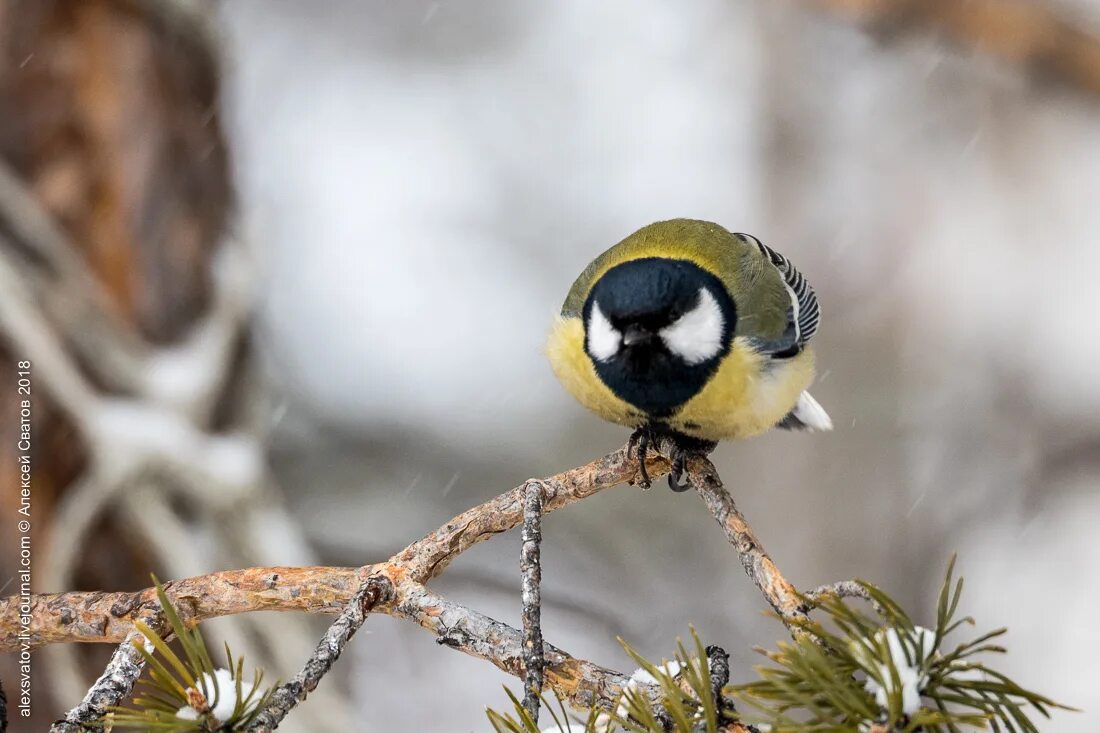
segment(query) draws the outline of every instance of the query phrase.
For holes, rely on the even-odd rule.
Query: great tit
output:
[[[719,440],[753,436],[776,426],[787,429],[830,430],[831,418],[807,390],[814,377],[814,357],[808,343],[819,327],[820,311],[814,291],[790,261],[751,235],[730,232],[716,224],[700,220],[676,219],[647,225],[591,261],[573,284],[549,335],[547,351],[553,370],[566,389],[584,406],[609,421],[635,428],[629,445],[637,451],[643,485],[649,485],[644,456],[649,445],[659,434],[671,437],[675,447],[669,485],[678,492],[688,488],[680,483],[685,459],[693,452],[710,452]]]

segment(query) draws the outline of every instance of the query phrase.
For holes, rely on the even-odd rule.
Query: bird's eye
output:
[[[598,361],[607,361],[614,357],[619,350],[622,339],[622,334],[616,330],[600,308],[598,302],[593,300],[587,325],[587,347],[591,356]]]
[[[723,315],[719,304],[707,288],[700,288],[696,305],[686,313],[676,315],[671,324],[660,331],[660,336],[669,350],[690,365],[699,364],[715,357],[722,350],[722,338],[725,325]]]

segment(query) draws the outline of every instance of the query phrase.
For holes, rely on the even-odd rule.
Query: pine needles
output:
[[[756,709],[758,730],[774,733],[961,733],[966,730],[987,729],[1008,733],[1039,733],[1032,716],[1049,717],[1050,708],[1070,709],[1021,686],[977,658],[1007,651],[996,642],[1007,630],[998,629],[950,646],[946,638],[975,623],[970,617],[957,617],[964,582],[955,578],[953,557],[939,595],[933,629],[916,625],[900,605],[876,586],[859,581],[874,612],[868,613],[835,594],[816,600],[816,610],[826,617],[821,621],[805,618],[794,622],[807,633],[794,642],[780,642],[776,651],[760,650],[772,664],[757,667],[758,680],[722,690]],[[680,643],[675,661],[654,666],[623,642],[624,647],[640,667],[623,693],[615,711],[589,711],[587,717],[571,722],[560,700],[551,731],[594,733],[717,733],[723,725],[740,718],[721,694],[715,696],[706,652],[693,629],[694,653],[690,655]],[[538,733],[539,728],[509,691],[516,715],[487,711],[496,733]]]
[[[135,641],[135,646],[145,659],[149,674],[137,683],[145,689],[133,698],[133,708],[117,707],[110,710],[101,721],[101,728],[106,731],[117,728],[174,733],[220,733],[245,729],[266,702],[271,692],[262,689],[263,671],[256,669],[250,681],[245,681],[243,659],[234,659],[229,647],[225,645],[227,668],[215,668],[198,627],[188,630],[154,576],[158,596],[165,619],[183,649],[183,659],[149,626],[139,621],[134,624],[149,643],[145,646]]]
[[[690,654],[679,640],[674,660],[657,665],[647,660],[620,638],[620,643],[639,666],[625,687],[615,711],[601,711],[592,707],[584,718],[571,718],[561,700],[557,699],[557,711],[543,699],[543,707],[551,714],[554,726],[542,729],[564,733],[662,733],[667,730],[684,731],[691,733],[718,733],[721,722],[734,719],[734,712],[715,699],[707,651],[692,628],[694,653]],[[539,733],[540,729],[514,694],[505,688],[515,713],[502,714],[489,708],[486,713],[496,733]]]
[[[953,582],[954,561],[952,557],[939,596],[934,630],[917,626],[894,600],[872,584],[860,582],[871,600],[875,615],[870,615],[831,595],[817,604],[837,631],[832,633],[822,623],[808,619],[796,622],[812,636],[795,642],[780,642],[777,651],[761,651],[774,665],[757,667],[760,680],[732,688],[731,693],[761,711],[761,720],[774,733],[794,733],[860,731],[951,733],[988,727],[1010,733],[1039,733],[1029,714],[1037,713],[1048,718],[1050,707],[1062,707],[1046,697],[1026,689],[974,658],[979,655],[1007,651],[991,641],[1005,634],[1005,628],[992,631],[947,649],[945,638],[974,621],[969,617],[956,618],[963,585],[962,579]]]

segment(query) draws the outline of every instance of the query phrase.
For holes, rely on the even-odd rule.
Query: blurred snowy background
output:
[[[1095,731],[1100,723],[1100,627],[1093,618],[1100,595],[1100,341],[1097,330],[1100,212],[1100,96],[1030,77],[1011,64],[919,32],[886,41],[833,14],[793,0],[598,3],[236,0],[219,5],[215,29],[224,43],[222,106],[239,206],[237,228],[257,267],[257,316],[252,340],[269,393],[272,471],[319,562],[352,565],[378,560],[463,510],[525,480],[581,464],[622,444],[627,433],[586,413],[557,385],[541,352],[546,330],[573,278],[592,257],[647,222],[680,216],[708,219],[756,235],[794,260],[815,286],[823,307],[815,395],[834,417],[836,431],[822,435],[773,434],[718,448],[715,463],[777,563],[801,589],[855,576],[877,582],[928,624],[946,561],[955,550],[967,585],[962,606],[985,628],[1010,627],[1004,670],[1023,684],[1085,709],[1040,727],[1054,731]],[[731,652],[735,679],[747,679],[758,646],[783,636],[702,505],[661,485],[646,493],[622,487],[548,517],[544,531],[544,631],[549,642],[620,670],[633,667],[614,639],[620,634],[650,658],[670,654],[689,625]],[[483,707],[505,705],[501,684],[519,685],[489,665],[440,648],[420,628],[372,617],[338,670],[361,731],[486,731]],[[441,591],[508,623],[519,624],[518,532],[466,552],[437,584]],[[1100,34],[1100,11],[1083,0],[1056,10]]]
[[[523,480],[578,464],[621,443],[626,433],[583,412],[556,384],[540,350],[549,323],[573,277],[594,255],[646,222],[677,216],[704,218],[756,234],[791,257],[813,281],[824,307],[816,393],[838,425],[829,435],[775,434],[718,449],[717,464],[778,563],[801,588],[852,576],[872,579],[926,615],[950,552],[958,549],[969,589],[965,604],[983,627],[1010,626],[1008,672],[1092,713],[1059,716],[1050,730],[1095,731],[1100,703],[1100,637],[1092,609],[1100,599],[1100,341],[1096,330],[1100,172],[1100,107],[1095,99],[1029,82],[1017,71],[982,55],[957,54],[932,37],[885,45],[839,19],[791,2],[595,3],[280,3],[236,1],[222,9],[229,49],[227,106],[245,233],[264,269],[260,341],[268,372],[286,401],[273,458],[310,539],[328,561],[354,563],[381,557],[460,510]],[[698,502],[661,490],[617,490],[549,518],[546,530],[546,635],[557,644],[611,666],[630,667],[613,638],[621,634],[650,656],[668,654],[689,623],[730,650],[742,676],[754,662],[752,644],[771,644],[780,634]],[[487,665],[441,651],[418,629],[378,618],[348,665],[365,730],[481,730],[481,706],[500,702],[499,684],[516,684]],[[518,624],[518,536],[506,536],[462,557],[438,585],[504,620]]]

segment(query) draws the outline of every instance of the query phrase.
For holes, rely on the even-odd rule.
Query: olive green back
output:
[[[588,265],[573,284],[562,306],[562,317],[579,317],[589,293],[596,282],[611,268],[626,261],[649,257],[658,257],[690,261],[716,276],[727,288],[738,309],[738,318],[735,335],[771,340],[780,337],[786,329],[790,297],[780,274],[753,244],[736,236],[717,224],[699,220],[675,219],[651,224],[637,231],[603,253]]]

